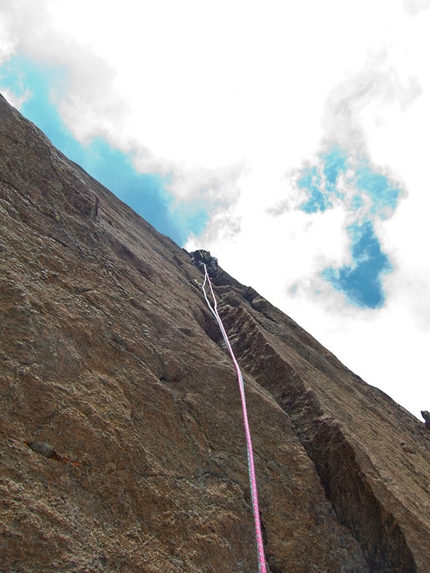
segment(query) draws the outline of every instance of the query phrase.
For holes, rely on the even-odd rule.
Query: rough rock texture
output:
[[[257,564],[247,471],[245,442],[235,373],[218,330],[197,285],[203,279],[186,252],[158,232],[51,145],[47,138],[0,97],[0,304],[1,572],[134,572],[163,573],[256,572]],[[256,293],[221,271],[214,282],[222,316],[244,374],[255,453],[266,554],[271,573],[427,573],[430,569],[430,434],[421,423],[383,393],[363,382],[293,321]]]

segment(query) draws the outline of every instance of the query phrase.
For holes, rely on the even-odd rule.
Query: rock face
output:
[[[184,250],[159,233],[51,145],[45,136],[0,97],[0,261],[1,523],[0,572],[133,572],[162,573],[257,572],[257,565],[240,400],[235,373],[216,324],[199,289],[203,277]],[[255,457],[267,563],[272,573],[427,573],[430,569],[430,433],[411,415],[383,393],[363,382],[294,322],[251,289],[243,286],[221,270],[213,283],[221,314],[244,375]]]

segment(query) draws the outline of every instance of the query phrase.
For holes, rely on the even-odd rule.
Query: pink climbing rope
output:
[[[267,573],[265,555],[260,521],[258,497],[253,451],[251,436],[248,420],[244,383],[242,374],[240,368],[233,351],[228,337],[217,309],[217,302],[205,264],[205,276],[202,288],[207,305],[214,316],[218,324],[228,349],[237,373],[239,387],[241,399],[243,418],[246,440],[249,478],[253,511],[258,558],[258,569],[259,573]],[[214,303],[213,308],[210,303],[207,296],[205,288],[206,282],[208,282]]]

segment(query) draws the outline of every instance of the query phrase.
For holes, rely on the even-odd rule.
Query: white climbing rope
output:
[[[249,480],[254,518],[254,523],[256,540],[258,557],[258,569],[259,573],[267,573],[259,510],[258,495],[251,435],[249,426],[243,378],[240,368],[233,351],[228,337],[218,312],[216,299],[206,265],[204,265],[205,272],[205,276],[202,288],[206,302],[211,312],[215,318],[218,324],[236,370],[240,392],[245,433],[247,450]],[[209,284],[211,294],[214,302],[212,307],[206,293],[206,283]]]

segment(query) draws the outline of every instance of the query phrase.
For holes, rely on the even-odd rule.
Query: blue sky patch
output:
[[[342,198],[344,194],[339,189],[337,185],[339,175],[347,170],[347,154],[337,147],[333,147],[330,151],[320,155],[315,165],[307,166],[302,169],[296,182],[297,187],[305,191],[309,198],[301,205],[301,210],[308,214],[325,211],[333,206],[333,198],[337,197]]]
[[[89,145],[83,145],[74,138],[62,121],[51,97],[51,90],[60,95],[65,88],[67,77],[66,70],[60,66],[42,65],[17,54],[0,68],[0,87],[7,88],[18,98],[26,94],[30,94],[21,107],[20,112],[39,127],[58,149],[62,151],[67,157],[80,165],[89,173],[162,233],[167,235],[180,245],[184,245],[190,232],[197,235],[204,229],[209,215],[197,204],[181,205],[173,207],[173,199],[165,188],[168,181],[158,174],[143,174],[136,171],[129,156],[114,148],[102,138],[94,138]]]
[[[333,147],[330,151],[322,155],[321,157],[323,165],[323,171],[325,178],[326,186],[327,190],[334,193],[339,197],[339,193],[337,187],[337,183],[339,175],[347,170],[347,160],[348,158],[346,153],[337,147]]]
[[[321,274],[335,289],[343,293],[351,303],[362,308],[380,308],[386,303],[382,285],[382,275],[392,271],[392,266],[388,257],[382,250],[374,231],[374,221],[386,219],[394,210],[403,194],[402,187],[389,178],[382,170],[372,166],[366,158],[350,156],[337,146],[333,146],[329,151],[319,154],[314,163],[303,167],[299,172],[296,181],[296,187],[306,193],[306,199],[299,208],[307,214],[325,211],[342,202],[343,207],[348,214],[348,218],[354,222],[349,226],[348,231],[352,241],[351,248],[352,264],[338,269],[331,267],[325,269]]]
[[[309,213],[323,212],[331,206],[331,203],[328,196],[323,187],[320,173],[316,166],[308,167],[303,169],[300,177],[297,181],[297,187],[306,191],[309,195],[308,200],[300,207],[304,212]]]
[[[382,251],[371,222],[367,222],[362,225],[354,225],[347,229],[352,239],[351,253],[353,260],[353,264],[336,269],[331,267],[324,270],[321,275],[332,284],[335,289],[343,292],[351,303],[362,308],[380,308],[384,305],[385,297],[382,286],[382,275],[392,271],[392,266],[388,258]]]
[[[402,194],[402,190],[396,185],[386,176],[373,170],[370,166],[367,161],[363,160],[357,169],[355,177],[356,189],[363,191],[370,197],[372,203],[371,214],[376,215],[384,219],[395,209]]]
[[[380,170],[371,166],[365,157],[357,160],[335,145],[328,151],[319,155],[313,165],[306,165],[299,171],[296,181],[296,187],[306,194],[307,198],[301,205],[300,209],[308,214],[325,211],[333,206],[335,198],[343,201],[346,208],[354,212],[360,208],[368,205],[368,212],[364,214],[369,220],[376,216],[382,219],[386,219],[396,207],[403,193],[402,188]],[[339,184],[339,175],[343,175],[343,189]]]

